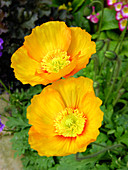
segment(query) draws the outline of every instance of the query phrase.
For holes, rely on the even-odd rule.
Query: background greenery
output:
[[[10,95],[10,105],[5,110],[12,113],[6,124],[8,128],[7,130],[11,131],[14,135],[12,139],[12,149],[16,150],[15,157],[18,155],[23,155],[22,159],[24,170],[66,170],[84,170],[88,169],[99,170],[111,170],[128,170],[128,85],[128,51],[127,47],[128,43],[128,34],[125,29],[121,34],[118,27],[118,23],[115,18],[115,10],[107,7],[106,2],[101,0],[97,1],[85,0],[72,0],[70,5],[69,1],[57,0],[49,1],[51,0],[11,0],[1,0],[1,10],[0,37],[4,39],[4,44],[3,55],[0,59],[0,76],[5,85],[6,90]],[[84,76],[93,79],[95,92],[98,97],[102,99],[103,103],[101,109],[104,113],[104,119],[100,130],[100,134],[95,142],[90,144],[85,152],[78,155],[71,155],[63,157],[42,157],[37,154],[38,153],[29,147],[28,140],[28,131],[30,127],[26,118],[26,109],[30,103],[31,98],[36,94],[40,93],[44,86],[38,85],[34,87],[30,87],[29,85],[22,85],[19,81],[14,78],[14,74],[10,66],[10,58],[14,51],[21,46],[24,40],[24,36],[30,34],[32,29],[34,27],[50,20],[60,20],[65,21],[68,26],[78,26],[88,31],[92,35],[92,39],[96,42],[97,53],[92,56],[89,63],[85,69],[79,71],[74,77]],[[100,12],[99,21],[96,25],[85,18],[90,14],[92,9],[90,3],[96,7],[96,12]],[[59,6],[65,4],[67,8],[66,10],[59,10]],[[3,90],[2,81],[0,87],[2,93]],[[84,157],[87,159],[80,159]]]

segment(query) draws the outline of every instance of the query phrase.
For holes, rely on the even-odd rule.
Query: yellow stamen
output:
[[[41,68],[46,71],[50,73],[58,73],[60,69],[62,69],[66,66],[70,64],[70,56],[68,56],[66,51],[63,51],[59,49],[55,49],[57,50],[49,51],[48,53],[42,60],[41,64]]]
[[[65,137],[76,137],[76,136],[81,134],[83,132],[87,118],[85,116],[83,112],[79,112],[79,110],[77,109],[67,108],[65,109],[59,113],[57,117],[54,121],[55,132],[59,135],[63,135]]]

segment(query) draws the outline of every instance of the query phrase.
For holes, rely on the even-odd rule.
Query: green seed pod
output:
[[[105,57],[110,60],[116,60],[117,56],[115,52],[113,51],[106,51],[105,53]]]

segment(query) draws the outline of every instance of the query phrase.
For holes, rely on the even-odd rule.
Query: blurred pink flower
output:
[[[121,20],[120,18],[118,25],[119,23],[119,27],[120,31],[123,31],[125,28],[127,23],[127,19],[126,18],[122,18]],[[127,29],[128,31],[128,26]]]
[[[110,6],[117,2],[117,0],[107,0],[107,5]]]
[[[121,11],[123,18],[128,18],[128,4],[124,5],[123,6],[121,10]]]
[[[119,20],[123,18],[122,13],[121,15],[121,11],[118,11],[116,14],[116,20]]]
[[[96,17],[100,14],[99,13],[95,13],[95,8],[96,7],[92,6],[92,14],[91,14],[85,18],[89,19],[92,23],[98,23],[99,19]]]
[[[115,11],[120,11],[122,8],[123,3],[121,2],[116,2],[118,3],[114,3]]]

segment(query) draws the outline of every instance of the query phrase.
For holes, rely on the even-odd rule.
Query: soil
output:
[[[15,151],[13,149],[12,151],[12,146],[10,141],[12,137],[12,135],[10,133],[3,131],[0,133],[0,170],[20,170],[24,169],[22,167],[22,163],[19,156],[14,159],[14,155]],[[5,112],[5,108],[8,104],[8,103],[1,99],[0,98],[0,115],[7,115],[9,114]],[[4,92],[0,97],[1,98],[1,97],[7,99],[5,100],[9,100],[9,96],[8,94]],[[5,124],[7,120],[7,118],[2,116],[0,118],[3,124]],[[7,127],[3,128],[6,129],[6,128]]]

